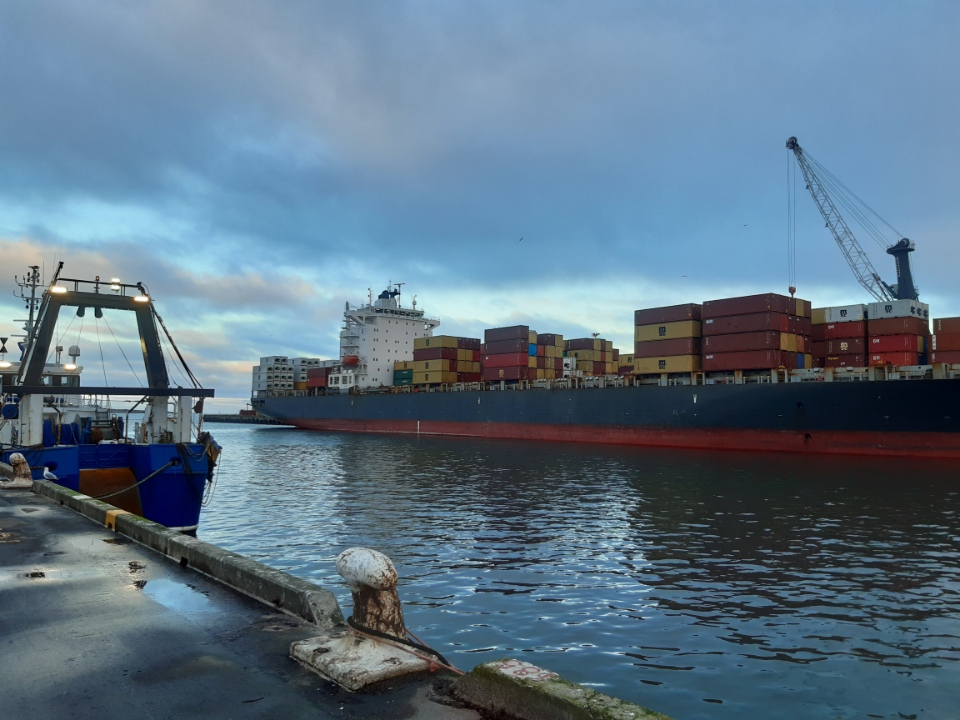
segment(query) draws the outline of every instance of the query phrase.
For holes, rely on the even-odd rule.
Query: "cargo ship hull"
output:
[[[285,423],[310,430],[477,437],[700,449],[960,458],[960,382],[908,381],[628,387],[339,395],[259,397],[252,402],[259,413]]]

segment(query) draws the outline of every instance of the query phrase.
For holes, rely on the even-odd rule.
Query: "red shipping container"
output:
[[[492,355],[510,353],[522,353],[525,355],[529,355],[529,344],[526,339],[512,339],[510,340],[491,341],[486,343],[486,353]]]
[[[639,326],[701,319],[701,304],[689,303],[678,305],[636,310],[635,312],[634,325]]]
[[[960,351],[937,351],[929,353],[929,363],[935,363],[960,364]]]
[[[546,367],[546,358],[544,357],[537,357],[536,360],[537,365],[535,366],[539,369],[545,369]]]
[[[323,378],[327,377],[330,371],[330,367],[311,367],[307,369],[306,374],[307,379]]]
[[[505,340],[514,340],[519,339],[528,342],[530,329],[529,326],[519,325],[515,326],[487,329],[484,332],[484,341],[488,343]]]
[[[645,358],[686,355],[701,355],[701,338],[673,338],[675,339],[635,342],[634,347],[634,353],[636,358]]]
[[[777,350],[758,350],[754,351],[719,353],[705,353],[703,357],[703,371],[712,371],[753,370],[772,369],[782,367],[790,369],[797,369],[797,353]]]
[[[814,342],[818,342],[822,341],[826,339],[825,332],[826,325],[822,324],[817,325],[813,325],[812,328],[811,337]]]
[[[930,351],[960,351],[960,333],[938,333],[932,336],[930,346]]]
[[[884,318],[868,321],[868,335],[873,336],[898,335],[929,335],[929,325],[927,320],[916,317],[904,317],[902,318]]]
[[[867,350],[866,340],[862,337],[832,339],[826,341],[827,347],[826,355],[848,355],[855,354],[863,356]]]
[[[781,332],[767,331],[765,332],[755,332],[728,334],[704,337],[702,343],[703,353],[714,352],[737,352],[753,350],[780,350]]]
[[[960,317],[955,317],[951,318],[937,318],[933,320],[933,333],[941,333],[960,334]]]
[[[490,354],[483,356],[482,367],[487,368],[520,367],[527,368],[528,364],[528,353],[505,353],[503,354]]]
[[[702,336],[707,336],[764,331],[772,331],[796,333],[798,317],[773,312],[737,315],[705,319],[702,324]]]
[[[530,378],[532,371],[525,367],[484,367],[482,373],[482,380],[485,382],[490,382],[502,380],[525,380]]]
[[[842,339],[858,337],[866,337],[867,326],[865,321],[830,323],[814,327],[823,327],[824,340],[835,339]]]
[[[327,387],[327,376],[320,377],[308,378],[306,382],[306,386],[308,389],[313,388],[320,388]]]
[[[915,335],[888,335],[876,337],[871,336],[868,341],[868,352],[872,354],[879,353],[904,352],[918,353],[923,352],[924,337]]]
[[[457,378],[457,382],[479,382],[481,378],[480,373],[458,373]]]
[[[591,350],[595,348],[596,342],[597,339],[591,338],[579,338],[575,339],[572,339],[565,341],[565,349],[570,350]],[[602,349],[603,340],[600,340]]]
[[[458,356],[458,352],[457,348],[441,347],[433,347],[414,350],[413,355],[413,361],[420,361],[445,359],[448,360],[456,360]]]
[[[475,338],[462,338],[458,338],[458,349],[464,349],[479,350],[481,343],[479,339]]]
[[[866,358],[864,354],[845,354],[843,355],[827,356],[824,360],[823,367],[828,368],[853,367],[866,367]]]
[[[810,317],[810,303],[803,300],[773,293],[755,295],[721,299],[704,302],[702,306],[702,319],[769,312]]]
[[[805,336],[810,336],[812,333],[812,320],[809,316],[809,309],[808,311],[808,317],[798,317],[797,334]]]
[[[919,355],[915,352],[891,352],[889,353],[871,353],[868,357],[869,364],[872,366],[880,366],[891,365],[900,366],[919,365]]]

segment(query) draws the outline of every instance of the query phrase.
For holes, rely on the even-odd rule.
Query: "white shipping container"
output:
[[[925,319],[929,319],[929,308],[928,304],[913,300],[894,300],[883,302],[877,302],[869,304],[867,308],[867,317],[872,320],[876,319],[887,318],[917,317]]]
[[[824,308],[825,319],[825,323],[852,322],[865,320],[866,305],[861,304],[831,307]]]

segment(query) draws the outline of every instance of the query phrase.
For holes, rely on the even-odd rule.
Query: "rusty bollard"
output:
[[[395,645],[361,633],[368,630],[402,639],[406,638],[402,607],[396,588],[398,576],[392,561],[384,554],[368,548],[351,548],[340,554],[336,562],[336,570],[345,580],[350,588],[354,604],[351,620],[360,632],[341,625],[317,637],[292,643],[290,651],[291,656],[309,669],[351,691],[357,691],[369,685],[408,674],[426,672],[432,663],[407,652]]]
[[[13,478],[9,480],[1,476],[0,487],[13,489],[16,488],[28,488],[32,487],[32,472],[29,464],[23,454],[19,453],[12,453],[9,457]]]

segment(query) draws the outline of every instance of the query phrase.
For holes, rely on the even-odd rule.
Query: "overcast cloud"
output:
[[[791,136],[918,246],[914,266],[922,296],[936,316],[960,315],[957,284],[960,177],[960,48],[960,9],[952,2],[293,2],[168,0],[147,3],[6,1],[0,10],[0,250],[3,260],[0,330],[10,335],[21,307],[10,296],[14,272],[63,259],[69,276],[100,275],[146,282],[196,374],[235,410],[249,392],[249,368],[263,354],[335,357],[343,302],[358,302],[395,280],[442,324],[441,332],[478,336],[484,327],[526,321],[541,331],[575,336],[599,331],[627,352],[632,344],[632,311],[639,307],[785,289],[787,285],[787,138]],[[819,305],[867,301],[801,184],[797,197],[797,293]],[[876,244],[860,239],[883,277],[893,282],[893,262]]]

